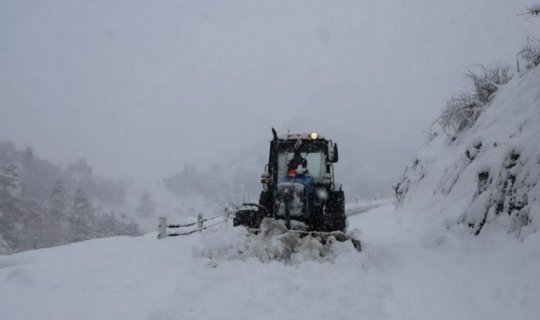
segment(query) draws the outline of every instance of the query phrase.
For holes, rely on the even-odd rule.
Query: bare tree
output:
[[[94,216],[94,208],[89,200],[86,192],[80,187],[76,191],[75,197],[74,195],[71,211],[69,216],[69,220],[72,226],[74,233],[74,239],[77,241],[89,239],[92,237],[89,232],[91,227]]]

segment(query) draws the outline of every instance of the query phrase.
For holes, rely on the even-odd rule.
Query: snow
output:
[[[393,204],[395,203],[395,197],[384,197],[382,198],[357,199],[353,202],[349,202],[345,204],[346,215],[349,216],[363,213],[381,206]]]
[[[540,313],[540,250],[539,244],[540,208],[540,145],[536,143],[540,134],[540,67],[518,76],[498,91],[491,105],[480,116],[474,126],[453,140],[440,132],[432,131],[431,139],[408,168],[398,189],[403,190],[397,211],[391,199],[360,201],[348,205],[349,227],[362,242],[363,251],[359,253],[347,242],[321,246],[308,240],[296,244],[303,250],[283,252],[286,242],[263,234],[259,237],[250,236],[244,228],[224,225],[187,236],[158,240],[156,231],[137,238],[119,237],[90,240],[69,245],[0,256],[0,319],[18,320],[35,319],[127,319],[134,320],[209,319],[368,319],[431,320],[480,319],[493,320],[504,319],[537,320]],[[477,228],[481,221],[484,231],[475,235],[470,226]],[[494,212],[498,205],[510,210],[501,214]]]
[[[462,230],[445,228],[442,217],[395,210],[390,204],[350,218],[350,227],[359,229],[365,250],[359,254],[343,243],[337,247],[339,253],[331,260],[319,260],[308,257],[287,262],[273,260],[262,262],[256,257],[238,253],[233,250],[242,246],[246,235],[243,229],[230,226],[189,236],[157,240],[155,232],[136,238],[121,237],[93,240],[65,246],[25,252],[9,256],[0,256],[0,307],[3,319],[204,319],[396,319],[536,319],[540,311],[540,280],[537,276],[540,264],[539,234],[533,234],[521,242],[504,234],[487,234],[474,238]]]
[[[448,225],[465,224],[470,226],[472,231],[476,233],[487,229],[502,230],[512,233],[519,237],[524,237],[537,231],[540,226],[539,206],[540,178],[540,145],[536,142],[540,136],[540,67],[518,75],[506,85],[501,87],[490,105],[480,116],[473,127],[462,133],[453,140],[436,128],[432,129],[431,140],[418,153],[415,159],[404,174],[399,189],[403,192],[400,204],[404,210],[426,214],[442,214],[446,216]]]

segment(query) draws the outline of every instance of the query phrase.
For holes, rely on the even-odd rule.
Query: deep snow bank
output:
[[[456,223],[470,227],[474,234],[479,234],[483,229],[502,228],[523,237],[539,229],[540,220],[540,67],[516,77],[498,91],[490,106],[482,113],[473,127],[453,138],[446,136],[439,128],[433,128],[428,142],[408,167],[396,188],[399,204],[409,211],[443,213],[452,226]]]
[[[360,228],[366,250],[359,254],[353,250],[345,250],[330,261],[319,262],[308,258],[301,263],[289,264],[274,261],[262,262],[255,257],[250,258],[241,253],[234,254],[234,249],[242,249],[245,236],[241,229],[226,226],[214,232],[203,232],[191,236],[156,240],[156,233],[137,238],[109,238],[86,241],[65,246],[24,252],[8,256],[0,256],[0,319],[18,320],[99,319],[159,320],[266,319],[367,319],[432,320],[479,319],[500,320],[507,319],[536,320],[540,311],[540,279],[537,275],[540,268],[539,234],[532,235],[520,243],[504,234],[485,234],[476,241],[433,223],[424,217],[401,211],[396,213],[391,206],[384,206],[351,218],[351,228]],[[221,255],[215,254],[225,247],[219,241],[234,244]],[[209,249],[212,255],[200,254]]]

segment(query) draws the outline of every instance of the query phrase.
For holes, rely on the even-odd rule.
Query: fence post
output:
[[[203,226],[203,218],[202,214],[199,213],[197,217],[198,223],[198,228],[200,232],[202,232]]]
[[[158,235],[158,239],[161,239],[166,237],[167,233],[167,221],[165,217],[160,217],[159,220]]]

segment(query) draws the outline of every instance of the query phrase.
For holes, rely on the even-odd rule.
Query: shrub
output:
[[[480,72],[475,72],[471,70],[468,70],[465,77],[472,81],[474,98],[477,100],[477,103],[483,106],[489,103],[493,97],[494,93],[497,91],[499,86],[508,83],[512,76],[511,69],[508,65],[496,64],[485,67],[486,66],[480,66]]]
[[[476,103],[473,95],[464,93],[452,96],[447,103],[438,120],[445,132],[446,133],[451,136],[463,130],[472,126],[478,117],[480,113],[481,106]]]
[[[469,92],[458,93],[450,98],[437,121],[441,126],[446,134],[450,136],[454,136],[460,132],[473,126],[486,105],[490,103],[495,93],[501,85],[505,84],[512,78],[510,66],[498,64],[487,66],[480,66],[480,72],[468,70],[465,77],[472,82],[472,90]]]
[[[531,69],[536,66],[540,65],[540,40],[532,38],[528,38],[526,46],[518,53],[517,68],[519,73],[520,69],[520,60],[524,62],[525,69]]]

